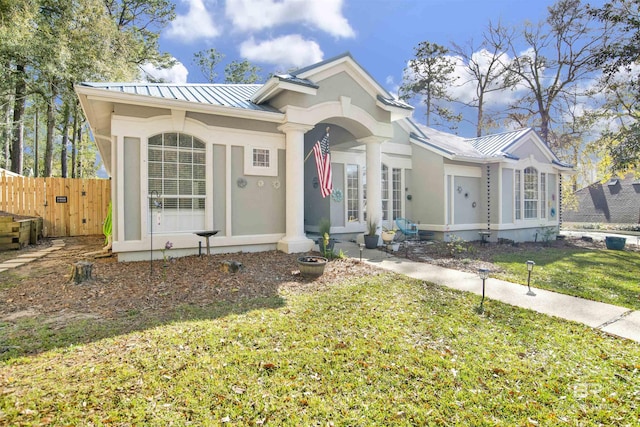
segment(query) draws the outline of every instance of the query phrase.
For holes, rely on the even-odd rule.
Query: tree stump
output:
[[[92,273],[93,263],[86,261],[81,261],[74,264],[74,268],[72,276],[72,280],[75,284],[79,284],[93,279]]]

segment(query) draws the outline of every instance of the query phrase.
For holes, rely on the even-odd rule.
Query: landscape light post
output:
[[[479,309],[480,313],[483,313],[484,309],[483,310],[483,305],[485,297],[485,284],[486,280],[489,276],[489,270],[485,268],[480,268],[478,271],[479,276],[482,280],[482,296],[481,303]]]
[[[528,274],[528,278],[527,282],[528,290],[527,295],[533,296],[537,295],[532,291],[531,292],[530,284],[530,280],[532,271],[535,264],[535,262],[531,260],[527,260],[526,263]]]
[[[360,264],[362,261],[362,256],[365,245],[364,243],[359,243],[360,259]]]

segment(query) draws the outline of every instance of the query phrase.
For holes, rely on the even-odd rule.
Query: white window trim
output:
[[[271,147],[247,145],[244,148],[244,175],[263,176],[271,176],[273,177],[278,176],[278,166],[277,149]],[[267,167],[254,166],[253,161],[253,155],[254,149],[265,150],[269,152],[269,166]]]

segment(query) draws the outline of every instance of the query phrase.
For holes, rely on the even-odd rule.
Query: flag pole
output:
[[[313,147],[309,152],[304,159],[303,163],[307,163],[306,162],[312,153],[313,151]],[[327,126],[326,131],[327,135],[329,132],[330,128],[331,127]]]

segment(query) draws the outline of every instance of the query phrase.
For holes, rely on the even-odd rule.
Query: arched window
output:
[[[534,219],[538,218],[539,185],[538,180],[538,170],[532,167],[527,167],[524,171],[524,219]]]
[[[179,133],[164,133],[150,137],[148,141],[148,188],[150,200],[150,206],[161,214],[159,222],[152,214],[151,221],[157,221],[161,224],[154,224],[154,231],[169,232],[178,232],[202,230],[205,225],[206,173],[206,151],[204,142],[190,135]]]

